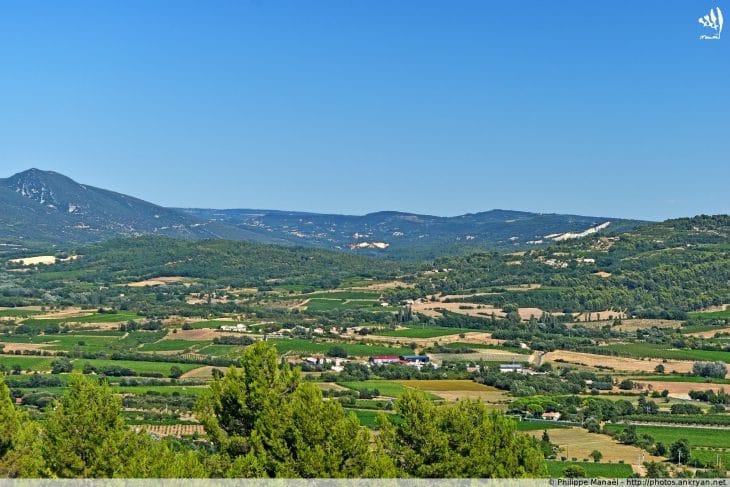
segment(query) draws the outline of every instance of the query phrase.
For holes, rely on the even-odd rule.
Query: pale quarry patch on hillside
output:
[[[8,261],[11,263],[20,264],[25,266],[42,265],[52,265],[58,262],[66,262],[78,259],[79,256],[75,255],[63,259],[59,259],[54,256],[44,255],[46,256],[39,256],[23,258],[11,259]]]

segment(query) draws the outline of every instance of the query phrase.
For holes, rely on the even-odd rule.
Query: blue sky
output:
[[[730,21],[730,2],[680,1],[361,1],[71,1],[0,0],[0,177],[31,167],[59,171],[77,180],[171,206],[275,208],[358,214],[387,209],[449,215],[497,208],[653,219],[708,213],[730,213],[730,121],[730,25],[721,40],[704,41],[697,18],[719,5]]]

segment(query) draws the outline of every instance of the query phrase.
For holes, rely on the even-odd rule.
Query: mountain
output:
[[[122,194],[78,183],[63,175],[54,172],[31,169],[0,180],[0,238],[12,242],[57,244],[93,242],[117,236],[133,236],[145,234],[156,234],[184,238],[230,238],[235,239],[256,238],[256,235],[247,235],[245,231],[202,221],[186,214]]]
[[[600,231],[619,232],[636,227],[644,222],[632,220],[498,210],[452,217],[441,217],[389,211],[360,216],[264,210],[238,209],[223,210],[190,208],[186,209],[165,208],[130,196],[82,184],[56,172],[31,169],[0,180],[0,244],[45,245],[63,245],[101,241],[114,237],[152,234],[187,239],[221,239],[317,247],[405,258],[428,258],[475,249],[529,248],[556,241],[578,238]]]
[[[646,222],[600,217],[533,213],[517,211],[495,210],[452,217],[442,217],[396,212],[381,212],[358,216],[243,209],[220,210],[204,209],[180,209],[185,213],[202,220],[223,223],[295,243],[368,253],[386,252],[391,255],[430,257],[473,249],[529,248],[557,241],[579,238],[601,231],[622,232]]]

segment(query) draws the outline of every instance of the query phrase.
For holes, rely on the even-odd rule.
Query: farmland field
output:
[[[388,347],[380,345],[353,344],[347,343],[323,342],[314,342],[303,339],[288,339],[280,340],[271,340],[280,353],[294,352],[311,353],[325,353],[336,346],[344,348],[350,355],[355,356],[386,355],[403,355],[411,354],[413,350],[397,347]]]
[[[705,320],[730,319],[730,308],[721,311],[707,312],[699,312],[689,313],[690,317],[692,318]]]
[[[380,395],[388,397],[399,397],[410,388],[408,387],[396,382],[381,380],[367,380],[369,381],[353,382],[337,382],[342,386],[359,391],[365,390],[366,389],[371,391],[377,389],[380,393]]]
[[[0,355],[0,366],[3,366],[9,369],[15,365],[21,366],[22,370],[43,371],[51,370],[51,362],[55,359],[46,357],[19,356],[15,355]]]
[[[41,313],[41,311],[24,309],[20,308],[21,309],[0,309],[0,317],[23,317],[30,316]]]
[[[23,321],[23,324],[33,327],[46,325],[68,323],[120,323],[132,320],[136,320],[141,318],[138,314],[130,312],[124,312],[122,313],[94,313],[89,315],[73,317],[45,318],[33,318]]]
[[[555,429],[559,429],[569,427],[558,422],[550,421],[537,420],[531,421],[526,421],[516,421],[516,427],[517,431],[529,431]]]
[[[347,291],[335,291],[331,292],[324,292],[305,294],[297,297],[301,298],[318,299],[316,298],[339,300],[361,300],[376,301],[380,299],[380,294],[376,293]]]
[[[211,343],[206,341],[197,341],[177,340],[172,339],[168,340],[161,340],[156,342],[144,344],[139,350],[147,352],[166,351],[171,351],[184,350],[196,346],[200,346]]]
[[[354,309],[380,307],[376,301],[347,301],[331,299],[311,299],[306,305],[308,311],[329,311],[339,309]]]
[[[465,380],[399,380],[398,383],[412,388],[421,390],[432,396],[444,399],[449,401],[464,400],[468,399],[482,401],[488,403],[498,404],[507,402],[509,398],[508,394],[504,391],[488,386]]]
[[[398,330],[387,330],[377,332],[377,335],[394,337],[417,338],[429,338],[452,335],[473,331],[479,332],[480,330],[440,327],[425,327],[423,328],[417,327]]]
[[[729,430],[702,428],[688,428],[665,426],[636,426],[636,430],[637,434],[650,434],[656,441],[669,445],[679,439],[683,438],[688,440],[691,447],[695,447],[699,446],[717,448],[730,448],[730,441],[728,441]],[[612,432],[624,429],[625,425],[615,424],[607,424],[605,427],[606,431]]]
[[[701,361],[722,361],[730,364],[730,352],[701,350],[677,349],[669,349],[663,346],[638,343],[631,344],[609,345],[600,348],[615,352],[619,355],[634,357],[643,357],[663,359]]]
[[[105,367],[114,366],[127,368],[133,370],[138,373],[160,373],[166,376],[170,374],[171,367],[178,366],[184,373],[197,368],[201,365],[193,364],[180,363],[135,361],[121,360],[89,359],[77,359],[73,361],[74,371],[82,371],[85,365],[88,364],[94,367]],[[49,369],[50,367],[50,361],[53,359],[49,359]]]
[[[588,478],[627,478],[632,475],[633,471],[630,465],[614,463],[610,464],[606,463],[580,462],[566,462],[547,460],[548,472],[548,476],[552,478],[564,478],[563,471],[569,466],[578,466],[584,469]]]

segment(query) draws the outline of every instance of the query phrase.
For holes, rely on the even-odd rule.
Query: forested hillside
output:
[[[425,279],[413,294],[432,292],[451,294],[472,291],[504,291],[475,297],[472,301],[498,305],[510,303],[553,311],[597,311],[611,309],[625,309],[638,316],[657,316],[684,312],[730,301],[730,217],[722,215],[679,219],[643,226],[622,235],[588,237],[584,239],[557,243],[547,248],[521,253],[481,253],[438,259],[433,267],[448,270]],[[514,291],[498,289],[521,284],[534,284],[535,289]]]
[[[304,284],[315,287],[337,286],[340,279],[353,276],[380,278],[394,277],[405,270],[417,268],[406,264],[318,249],[217,240],[184,240],[161,237],[145,236],[128,239],[114,239],[97,244],[80,247],[71,252],[79,255],[79,259],[57,264],[50,268],[40,269],[46,281],[53,278],[64,279],[71,277],[88,282],[126,283],[153,277],[176,276],[207,279],[221,286],[262,286],[274,284]]]

